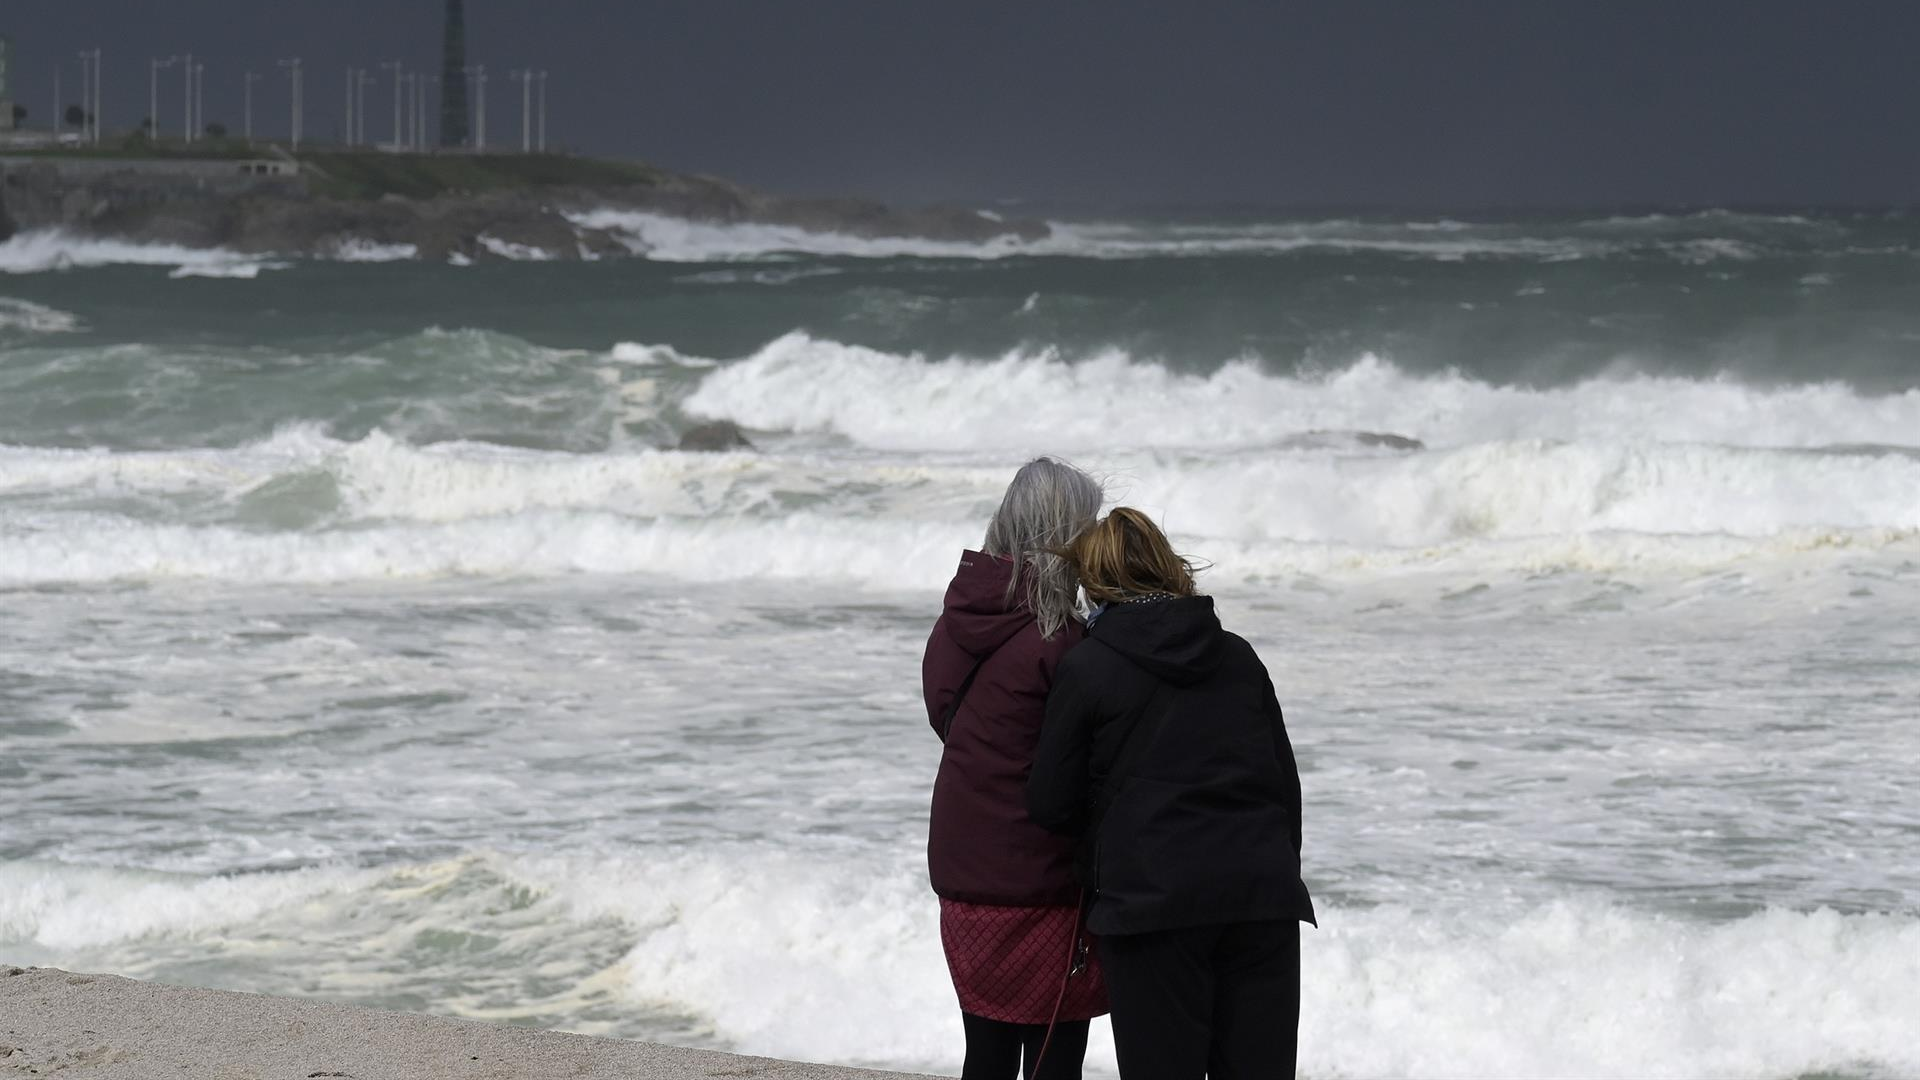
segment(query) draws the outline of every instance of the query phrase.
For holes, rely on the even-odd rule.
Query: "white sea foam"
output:
[[[604,209],[569,214],[576,226],[611,231],[634,252],[666,263],[756,260],[800,254],[853,257],[1001,258],[1015,255],[1124,258],[1316,253],[1373,254],[1446,262],[1488,258],[1548,262],[1621,256],[1670,258],[1685,262],[1746,261],[1765,250],[1751,239],[1724,237],[1672,237],[1664,233],[1580,228],[1551,235],[1528,235],[1509,225],[1457,222],[1368,222],[1348,220],[1219,224],[1144,224],[1124,222],[1052,222],[1048,237],[1026,241],[1008,233],[982,242],[943,241],[909,237],[867,237],[766,224],[697,221],[650,212]]]
[[[1322,929],[1303,936],[1302,1071],[1315,1076],[1786,1077],[1872,1065],[1897,1076],[1920,1067],[1920,1050],[1906,1034],[1905,1016],[1920,1006],[1920,919],[1774,911],[1715,926],[1679,921],[1593,903],[1561,903],[1508,918],[1464,914],[1451,918],[1400,909],[1326,913]]]
[[[1465,226],[1453,228],[1329,221],[1254,225],[1192,225],[1148,227],[1127,223],[1055,223],[1051,237],[1038,243],[1036,253],[1102,258],[1270,254],[1275,255],[1305,252],[1345,254],[1380,254],[1445,262],[1490,258],[1553,262],[1608,255],[1625,250],[1622,245],[1588,238],[1507,235],[1497,228],[1477,236],[1467,235]]]
[[[1417,453],[1291,451],[1196,455],[1158,453],[1108,455],[1115,495],[1158,506],[1187,531],[1218,539],[1401,548],[1460,542],[1622,534],[1768,539],[1792,535],[1920,531],[1920,455],[1886,452],[1835,453],[1653,444],[1572,444],[1520,440]],[[677,517],[713,525],[787,521],[786,501],[804,496],[816,512],[904,524],[956,525],[992,495],[1004,469],[997,458],[899,464],[827,454],[693,454],[651,450],[574,455],[459,442],[417,448],[380,433],[348,444],[303,427],[238,449],[141,452],[0,448],[0,494],[56,496],[191,495],[236,503],[281,482],[324,476],[352,520],[444,524],[544,510],[614,513],[638,519]]]
[[[692,413],[764,430],[835,433],[869,447],[908,450],[1021,449],[1095,450],[1115,445],[1207,448],[1263,446],[1308,430],[1351,430],[1396,433],[1446,447],[1504,439],[1703,442],[1737,446],[1920,445],[1920,391],[1869,397],[1840,382],[1760,389],[1729,379],[1694,380],[1649,376],[1606,378],[1546,389],[1493,385],[1456,374],[1415,375],[1373,356],[1318,376],[1274,375],[1252,360],[1232,361],[1210,374],[1183,374],[1114,350],[1071,362],[1050,350],[1016,352],[992,359],[938,359],[878,351],[794,332],[713,373],[683,405]]]
[[[344,262],[387,262],[412,260],[418,256],[418,246],[410,243],[383,243],[363,238],[348,238],[335,243],[328,253],[331,258]]]
[[[746,526],[687,520],[638,521],[611,513],[531,512],[443,525],[400,525],[305,533],[264,533],[227,527],[141,524],[110,517],[67,516],[61,521],[27,519],[38,532],[0,537],[0,585],[192,579],[245,583],[321,583],[378,580],[421,580],[457,576],[505,577],[578,573],[662,574],[717,582],[749,579],[840,580],[881,587],[924,587],[950,572],[953,552],[970,542],[972,529],[929,523],[878,523],[855,534],[844,518],[808,513]]]
[[[667,519],[641,522],[618,514],[539,511],[455,523],[273,533],[227,527],[141,524],[114,518],[75,516],[25,521],[37,533],[0,537],[0,586],[176,580],[201,580],[245,584],[424,580],[465,576],[498,578],[586,573],[665,575],[706,582],[751,580],[834,581],[866,588],[931,589],[950,575],[953,552],[976,542],[976,523],[870,521],[818,514],[798,514],[777,520],[732,522]],[[1485,578],[1568,571],[1652,575],[1703,573],[1741,565],[1754,569],[1794,558],[1920,557],[1920,532],[1908,529],[1798,529],[1763,538],[1730,536],[1660,537],[1621,532],[1481,541],[1454,540],[1399,548],[1280,540],[1256,542],[1206,536],[1174,523],[1171,532],[1183,548],[1203,552],[1213,567],[1208,581],[1219,584],[1307,575],[1357,578],[1425,570]]]
[[[213,877],[72,866],[30,862],[0,862],[0,943],[27,944],[54,951],[71,951],[125,943],[156,935],[186,937],[255,920],[277,908],[325,894],[362,888],[374,875],[365,871],[323,870]]]
[[[914,238],[869,238],[837,233],[814,232],[789,226],[758,224],[730,224],[703,222],[653,213],[618,210],[596,210],[568,215],[575,224],[587,228],[612,230],[634,253],[662,262],[697,262],[749,260],[794,253],[864,257],[921,256],[966,258],[1018,254],[1032,249],[1011,236],[984,243],[943,242]]]
[[[556,453],[457,443],[417,448],[380,434],[347,444],[306,429],[236,450],[125,453],[19,449],[0,451],[0,492],[16,502],[0,516],[0,582],[11,584],[188,578],[246,582],[312,582],[589,572],[663,574],[710,580],[751,578],[853,580],[884,587],[934,587],[991,504],[1012,460],[990,458],[899,464],[833,454]],[[1552,570],[1696,572],[1744,562],[1848,558],[1920,548],[1920,460],[1908,455],[1520,442],[1414,454],[1287,451],[1218,456],[1148,454],[1116,459],[1113,495],[1161,514],[1180,540],[1208,553],[1226,582],[1305,573],[1362,575],[1434,568],[1498,574]],[[100,497],[178,500],[227,507],[232,524],[133,519],[92,508]],[[258,530],[256,508],[287,497],[318,501],[297,529]]]
[[[40,304],[16,298],[0,297],[0,331],[13,330],[36,334],[69,333],[82,329],[82,324],[76,315]]]
[[[650,345],[623,342],[616,345],[609,355],[615,362],[629,366],[646,367],[712,368],[720,365],[718,360],[686,355],[667,345]]]
[[[253,276],[263,268],[280,266],[222,249],[196,249],[176,245],[144,244],[86,237],[54,228],[22,232],[0,243],[0,273],[35,273],[73,268],[113,265],[171,266],[182,272],[192,271],[204,276]]]
[[[571,976],[614,991],[636,1010],[662,1008],[702,1019],[721,1042],[745,1051],[807,1059],[952,1067],[961,1043],[938,941],[936,906],[911,859],[880,865],[740,843],[667,853],[635,850],[564,856],[483,855],[435,866],[281,872],[207,878],[33,864],[0,864],[0,942],[33,947],[50,963],[84,961],[138,970],[143,956],[173,940],[212,937],[257,951],[269,944],[289,962],[340,972],[378,960],[338,950],[384,951],[386,935],[455,925],[467,934],[510,936],[518,949],[539,956],[542,938],[565,942],[580,926],[616,924],[627,945],[611,980],[583,970]],[[1862,1067],[1900,1076],[1920,1067],[1907,1022],[1920,1003],[1920,920],[1907,916],[1773,910],[1718,924],[1679,919],[1573,897],[1510,911],[1321,908],[1322,929],[1302,928],[1301,1070],[1311,1076],[1781,1077]],[[516,905],[495,905],[491,891],[457,885],[481,875],[502,877],[526,892]],[[1113,1067],[1105,1032],[1092,1040],[1091,1066]],[[302,935],[283,931],[295,909]],[[779,881],[777,903],[760,885]],[[358,921],[350,937],[333,928]],[[517,916],[531,902],[537,920]]]
[[[484,250],[499,257],[514,261],[552,261],[555,257],[552,253],[540,248],[513,242],[484,234],[477,237],[477,241]]]
[[[263,270],[283,269],[290,264],[282,262],[234,260],[236,261],[199,264],[191,263],[175,267],[168,276],[173,279],[196,278],[215,278],[249,280],[257,278]]]

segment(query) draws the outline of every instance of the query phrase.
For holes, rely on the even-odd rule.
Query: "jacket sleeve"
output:
[[[1291,799],[1292,843],[1297,857],[1301,854],[1303,841],[1302,824],[1303,800],[1297,762],[1287,733],[1281,708],[1269,676],[1266,682],[1266,698],[1265,709],[1271,721],[1275,742],[1276,753],[1284,782],[1289,790]]]
[[[1032,821],[1056,833],[1079,834],[1086,829],[1091,780],[1089,764],[1095,713],[1093,695],[1094,686],[1082,666],[1074,663],[1070,654],[1056,670],[1027,787],[1027,810]]]
[[[923,653],[922,676],[923,698],[931,729],[944,743],[945,737],[941,722],[959,688],[942,675],[952,666],[941,658],[942,652],[958,650],[944,631],[944,615],[941,620],[936,622]]]

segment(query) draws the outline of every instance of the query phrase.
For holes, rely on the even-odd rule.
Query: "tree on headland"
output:
[[[64,114],[65,123],[69,126],[78,128],[83,127],[91,120],[91,116],[81,105],[69,105]]]
[[[217,122],[211,122],[206,125],[205,129],[205,133],[209,138],[216,139],[224,139],[228,133],[228,129],[223,123]]]
[[[17,127],[24,123],[28,116],[28,110],[26,106],[17,103],[13,105],[12,114],[14,125]]]

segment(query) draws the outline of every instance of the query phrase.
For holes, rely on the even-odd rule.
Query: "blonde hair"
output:
[[[1194,564],[1175,552],[1162,530],[1144,512],[1125,506],[1114,508],[1108,515],[1077,536],[1061,554],[1079,578],[1088,598],[1095,603],[1111,603],[1158,593],[1181,597],[1195,595]]]

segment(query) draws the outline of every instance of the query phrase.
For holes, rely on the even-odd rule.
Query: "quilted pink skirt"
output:
[[[1069,977],[1070,954],[1078,930],[1078,911],[1072,907],[1018,907],[972,904],[944,899],[940,900],[942,942],[962,1011],[989,1019],[1012,1023],[1045,1024],[1053,1018],[1056,1002],[1060,1002],[1060,1020],[1086,1020],[1109,1012],[1108,997],[1093,938],[1089,935],[1085,969]]]

